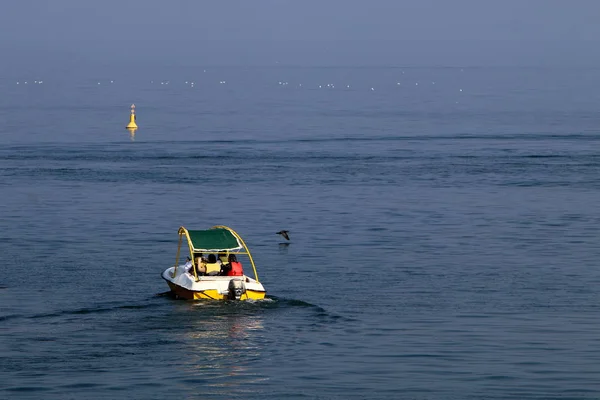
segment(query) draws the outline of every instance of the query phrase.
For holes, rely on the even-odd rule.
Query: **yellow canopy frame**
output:
[[[178,268],[181,248],[184,235],[187,240],[190,257],[192,260],[194,275],[197,281],[199,280],[197,273],[196,262],[194,255],[194,244],[191,239],[189,232],[185,227],[181,226],[178,231],[179,236],[179,240],[173,277],[175,276]],[[217,225],[210,228],[211,229],[223,229],[229,231],[239,242],[245,251],[236,250],[233,254],[244,254],[248,255],[250,261],[254,272],[254,279],[259,282],[258,276],[253,258],[246,244],[239,234],[229,227],[221,225]]]

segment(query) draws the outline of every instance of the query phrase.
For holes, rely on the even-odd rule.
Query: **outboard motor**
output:
[[[228,299],[233,300],[240,300],[241,297],[246,291],[245,285],[242,279],[232,279],[229,281],[228,290]]]

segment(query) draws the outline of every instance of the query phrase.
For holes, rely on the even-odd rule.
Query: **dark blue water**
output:
[[[499,399],[600,398],[600,244],[600,205],[599,69],[410,68],[173,68],[156,71],[65,74],[53,71],[46,76],[3,77],[0,86],[0,397],[36,399],[176,398],[311,399]],[[242,235],[251,249],[269,298],[259,303],[214,303],[177,301],[168,296],[160,273],[175,262],[178,226],[201,230],[216,224],[230,225]],[[124,129],[132,102],[137,105],[139,129],[133,137]],[[289,246],[273,233],[289,228]]]

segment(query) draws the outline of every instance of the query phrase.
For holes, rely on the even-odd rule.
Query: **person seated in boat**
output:
[[[223,265],[227,263],[228,262],[228,258],[226,253],[222,252],[218,254],[218,260],[217,262],[221,265]]]
[[[202,253],[195,253],[194,255],[196,272],[197,276],[201,276],[205,274],[206,270],[206,259],[204,258]],[[194,275],[194,271],[193,268],[189,268],[190,274]]]
[[[243,276],[243,270],[241,262],[238,262],[235,254],[230,254],[228,258],[228,263],[224,265],[221,269],[220,276]]]
[[[196,267],[197,275],[200,276],[206,275],[207,268],[206,265],[206,260],[202,259],[203,258],[198,258],[198,263],[197,261]]]
[[[197,262],[198,260],[202,261],[207,262],[206,256],[205,258],[203,254],[204,253],[198,252],[200,253],[194,253],[194,258]]]
[[[215,254],[210,254],[207,261],[206,266],[206,275],[219,275],[220,270],[221,266],[217,261]]]
[[[186,258],[186,262],[183,267],[185,272],[186,273],[193,277],[196,275],[199,276],[204,274],[201,271],[199,264],[194,265],[192,262],[191,258],[189,256]],[[198,261],[201,258],[197,258]],[[194,269],[195,267],[196,269],[195,271]],[[195,273],[196,270],[196,274]]]

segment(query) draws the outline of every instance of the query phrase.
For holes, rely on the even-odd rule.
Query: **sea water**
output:
[[[0,398],[50,399],[163,398],[264,399],[482,399],[600,398],[600,268],[600,140],[598,136],[599,70],[556,68],[237,68],[201,67],[152,69],[140,73],[83,71],[73,76],[50,70],[47,76],[24,76],[0,79]],[[174,301],[160,273],[175,262],[179,226],[203,230],[219,223],[239,231],[252,253],[269,298],[256,303]],[[130,104],[136,103],[138,131],[126,132]],[[274,233],[282,229],[290,230],[289,242]]]

